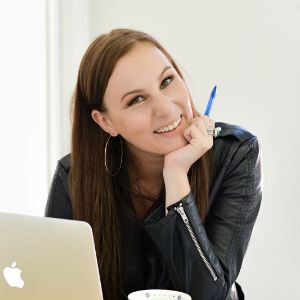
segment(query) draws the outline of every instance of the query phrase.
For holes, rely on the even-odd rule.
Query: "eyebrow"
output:
[[[131,94],[144,92],[146,90],[141,89],[137,89],[132,91],[131,91],[124,94],[121,100],[121,103],[125,97]],[[172,68],[172,66],[169,66],[165,67],[160,75],[159,74],[158,81],[160,80],[167,69]]]

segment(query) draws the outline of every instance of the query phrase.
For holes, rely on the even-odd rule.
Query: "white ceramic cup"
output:
[[[185,293],[177,291],[170,290],[156,289],[150,289],[148,290],[142,290],[131,293],[128,295],[128,299],[131,300],[168,300],[166,299],[173,300],[191,300],[191,296]]]

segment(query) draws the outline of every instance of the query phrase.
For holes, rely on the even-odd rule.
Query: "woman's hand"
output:
[[[213,146],[213,135],[209,135],[206,128],[211,124],[213,129],[215,126],[215,121],[206,116],[202,116],[193,119],[190,126],[182,133],[189,143],[189,144],[166,155],[164,161],[164,168],[163,173],[166,191],[166,208],[170,205],[181,200],[184,197],[190,192],[190,188],[187,174],[191,165]]]
[[[170,170],[187,174],[188,171],[191,165],[213,146],[213,135],[209,135],[207,131],[207,127],[211,124],[213,129],[215,127],[215,123],[213,119],[210,119],[206,116],[202,116],[193,119],[190,126],[185,130],[183,134],[189,143],[189,144],[166,155],[164,161],[164,170],[170,169]]]

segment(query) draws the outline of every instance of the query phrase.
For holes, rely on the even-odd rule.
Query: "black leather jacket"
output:
[[[141,247],[133,257],[127,272],[127,284],[125,288],[127,293],[143,289],[155,288],[176,290],[188,293],[195,300],[231,300],[244,299],[244,295],[240,287],[235,281],[241,268],[242,263],[259,210],[262,198],[261,183],[262,170],[260,145],[258,139],[242,127],[221,123],[216,123],[216,127],[221,125],[222,129],[219,137],[214,139],[213,152],[213,186],[210,196],[210,208],[204,227],[197,210],[192,192],[186,197],[167,208],[169,212],[166,217],[164,204],[151,214],[143,224],[151,239],[151,244],[145,248]],[[50,190],[45,212],[45,216],[59,218],[72,219],[69,185],[67,174],[70,166],[70,153],[58,162]],[[138,244],[138,235],[135,240]]]

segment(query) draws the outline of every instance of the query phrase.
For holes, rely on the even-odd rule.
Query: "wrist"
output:
[[[181,168],[177,167],[168,167],[164,166],[163,171],[163,177],[166,179],[174,177],[179,178],[183,178],[187,177],[188,170],[185,170]]]
[[[187,174],[185,173],[186,174],[179,172],[164,172],[165,187],[166,193],[166,207],[167,207],[179,201],[190,193],[191,190]]]

